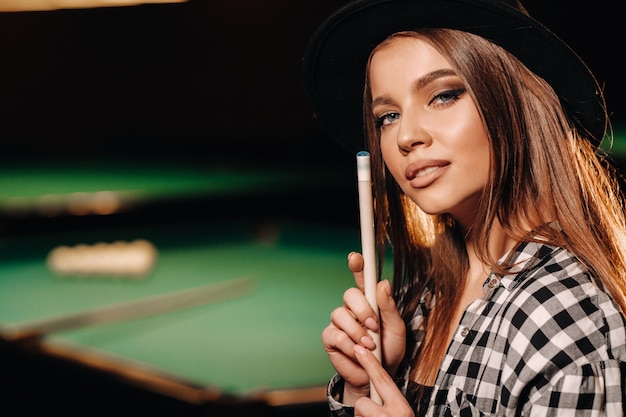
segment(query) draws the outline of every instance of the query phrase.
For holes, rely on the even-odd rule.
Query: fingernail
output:
[[[351,257],[355,252],[353,251],[354,252],[350,252],[347,257],[348,261],[349,261]]]
[[[372,338],[368,336],[363,336],[360,340],[361,344],[365,347],[369,349],[374,349],[376,346]]]
[[[356,354],[361,356],[365,355],[367,351],[366,350],[365,348],[357,344],[358,345],[355,345],[353,349]]]
[[[377,321],[370,317],[371,318],[367,318],[364,323],[367,328],[374,331],[378,330],[378,325]]]

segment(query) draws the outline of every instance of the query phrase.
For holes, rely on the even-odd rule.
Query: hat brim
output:
[[[375,46],[395,32],[425,28],[448,28],[461,30],[481,36],[501,46],[517,57],[531,70],[546,80],[556,91],[566,111],[580,131],[598,146],[603,139],[607,124],[603,95],[594,76],[577,54],[556,35],[540,23],[515,8],[496,0],[358,0],[339,9],[319,27],[310,40],[304,55],[303,68],[305,88],[319,123],[337,140],[352,151],[365,149],[362,114],[363,91],[367,59]]]

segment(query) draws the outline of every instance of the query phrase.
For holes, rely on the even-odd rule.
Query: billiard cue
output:
[[[364,261],[363,269],[364,279],[364,293],[367,300],[377,317],[379,316],[379,311],[376,298],[376,289],[378,281],[376,267],[376,260],[373,205],[370,160],[370,154],[365,151],[359,151],[356,156],[357,162],[357,170],[359,205],[362,254]],[[371,330],[368,331],[376,346],[373,352],[374,356],[382,363],[382,356],[380,332],[380,324],[379,331],[375,332]],[[379,404],[382,404],[382,400],[376,391],[372,383],[370,383],[370,398]]]
[[[0,326],[0,333],[7,339],[16,341],[23,340],[31,340],[52,333],[97,325],[123,321],[161,314],[172,311],[213,303],[246,295],[252,291],[253,281],[247,278],[238,278],[177,291],[99,307],[72,313],[51,317],[36,319]]]

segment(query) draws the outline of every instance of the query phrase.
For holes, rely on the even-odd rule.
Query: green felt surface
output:
[[[69,313],[93,307],[150,296],[235,278],[248,277],[255,280],[255,290],[248,296],[146,318],[57,333],[46,342],[65,346],[94,349],[103,355],[141,364],[205,387],[212,387],[229,394],[246,395],[256,391],[324,385],[333,372],[321,344],[321,331],[327,325],[330,311],[340,304],[343,291],[353,283],[346,265],[346,253],[360,248],[358,231],[305,223],[259,224],[234,221],[166,226],[149,229],[123,229],[124,237],[150,239],[159,249],[158,262],[151,276],[143,280],[68,278],[55,277],[46,267],[44,248],[59,244],[68,244],[66,240],[49,237],[38,241],[39,248],[0,260],[0,323],[5,326],[12,323]],[[111,230],[104,240],[116,235]],[[98,236],[88,235],[91,240],[98,240]]]

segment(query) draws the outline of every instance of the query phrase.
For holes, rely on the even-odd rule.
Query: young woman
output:
[[[384,416],[624,416],[626,384],[626,218],[616,174],[596,150],[605,135],[607,116],[602,95],[594,78],[576,54],[546,28],[529,17],[518,2],[490,0],[359,0],[339,10],[322,25],[311,41],[305,57],[306,87],[320,122],[352,151],[367,147],[371,155],[379,270],[389,248],[393,257],[393,280],[381,280],[377,287],[378,316],[363,296],[363,257],[351,252],[347,261],[358,285],[344,292],[343,305],[334,310],[321,340],[337,373],[328,386],[331,415]],[[382,364],[372,354],[375,344],[368,331],[381,333]],[[369,399],[371,383],[383,403]],[[361,141],[363,120],[366,142]]]

